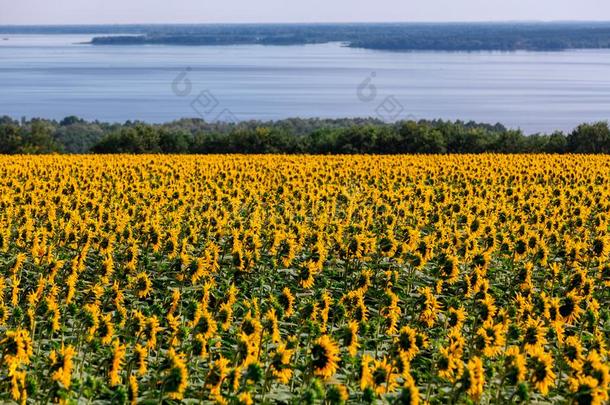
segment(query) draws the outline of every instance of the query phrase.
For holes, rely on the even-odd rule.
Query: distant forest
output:
[[[389,124],[375,119],[290,119],[269,122],[253,121],[234,123],[211,123],[198,119],[184,119],[164,124],[148,124],[140,122],[128,122],[121,124],[90,122],[74,117],[68,117],[60,121],[40,119],[18,121],[5,116],[0,118],[0,154],[95,153],[158,153],[197,154],[226,153],[262,154],[267,153],[296,154],[402,154],[486,153],[610,153],[610,129],[607,122],[582,124],[569,134],[559,132],[526,136],[521,131],[508,129],[499,124],[491,125],[472,122],[426,121],[403,121]]]
[[[149,44],[199,45],[234,45],[241,44],[286,45],[315,44],[333,42],[340,42],[350,47],[385,50],[404,50],[480,51],[485,50],[511,51],[520,50],[545,51],[552,50],[610,48],[610,22],[566,23],[430,23],[322,24],[230,24],[172,25],[120,25],[30,26],[0,26],[0,34],[31,33],[47,34],[52,33],[88,34],[98,35],[90,42],[95,45],[126,45]]]

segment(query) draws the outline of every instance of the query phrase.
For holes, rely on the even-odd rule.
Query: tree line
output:
[[[142,26],[137,36],[131,31],[116,31],[121,34],[130,33],[132,35],[109,35],[97,36],[90,42],[95,45],[130,45],[153,44],[193,45],[226,45],[249,44],[274,45],[307,44],[341,42],[351,47],[372,49],[403,50],[473,51],[490,50],[510,51],[519,50],[557,50],[581,48],[610,48],[610,24],[601,22],[593,23],[556,22],[552,23],[384,23],[350,24],[302,24],[178,25]]]
[[[524,135],[523,131],[508,129],[499,124],[491,125],[472,122],[433,120],[407,121],[387,123],[374,119],[289,119],[269,122],[251,121],[236,123],[212,123],[197,119],[185,119],[163,124],[149,124],[141,122],[128,122],[121,124],[90,122],[74,117],[68,117],[60,121],[39,119],[17,121],[8,117],[0,117],[0,154],[93,153],[165,153],[188,154],[233,153],[255,154],[275,153],[290,154],[379,154],[512,153],[610,153],[610,130],[608,122],[582,124],[568,134],[558,131],[551,134]]]

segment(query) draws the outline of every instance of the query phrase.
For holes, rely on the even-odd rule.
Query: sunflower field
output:
[[[88,156],[0,156],[0,403],[126,403],[315,404],[372,403],[384,404],[548,403],[607,404],[610,384],[609,340],[610,322],[610,158],[606,156],[495,155],[425,156]]]

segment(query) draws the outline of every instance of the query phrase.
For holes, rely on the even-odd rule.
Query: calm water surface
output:
[[[90,40],[91,36],[55,35],[0,35],[0,115],[54,118],[75,115],[91,120],[121,121],[138,119],[153,122],[162,122],[184,117],[199,117],[211,120],[277,119],[291,117],[334,117],[375,116],[388,120],[412,118],[460,119],[503,124],[531,133],[541,131],[570,130],[580,122],[610,119],[610,50],[567,51],[563,52],[469,53],[417,52],[402,53],[352,49],[333,44],[279,47],[267,46],[229,46],[207,47],[170,46],[94,46],[78,44]]]

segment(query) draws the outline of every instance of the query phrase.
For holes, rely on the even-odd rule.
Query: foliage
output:
[[[269,24],[158,26],[148,27],[144,26],[134,32],[141,35],[116,35],[95,37],[91,43],[95,45],[128,45],[151,44],[208,45],[260,44],[265,45],[290,45],[335,42],[342,42],[351,47],[392,50],[488,51],[492,50],[507,51],[523,50],[546,51],[554,51],[572,48],[610,48],[610,24],[602,23],[563,23],[403,23],[381,24]]]
[[[68,117],[60,122],[40,119],[18,122],[6,117],[0,119],[0,154],[61,152],[66,153],[185,153],[204,154],[227,153],[262,154],[274,153],[289,154],[412,154],[473,153],[610,153],[610,132],[607,122],[581,125],[568,135],[562,133],[525,135],[521,131],[507,129],[502,126],[456,121],[401,121],[394,123],[386,123],[373,119],[290,119],[270,122],[248,121],[237,123],[207,122],[195,119],[186,119],[155,125],[129,121],[123,124],[111,124],[84,121],[75,117]]]

